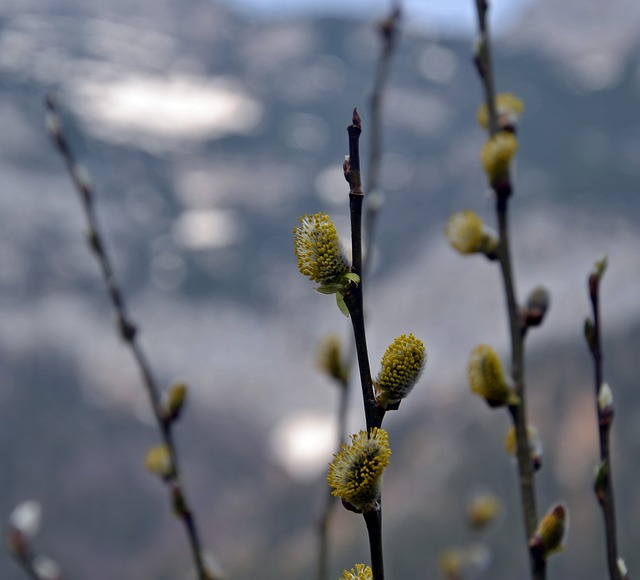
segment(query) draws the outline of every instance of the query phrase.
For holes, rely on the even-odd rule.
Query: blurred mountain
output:
[[[163,487],[142,469],[143,454],[156,440],[135,368],[112,331],[112,317],[97,270],[85,246],[80,210],[63,168],[44,131],[42,99],[47,90],[59,95],[68,136],[96,186],[99,216],[142,339],[162,385],[184,378],[192,387],[192,402],[178,432],[186,479],[206,539],[230,578],[311,578],[313,573],[316,517],[326,491],[322,473],[332,441],[316,441],[323,452],[312,466],[291,452],[283,458],[281,436],[296,418],[314,417],[329,427],[338,395],[313,368],[313,349],[323,333],[348,331],[332,300],[316,294],[295,269],[290,233],[302,213],[331,212],[341,233],[348,236],[347,189],[341,171],[352,108],[357,105],[363,118],[363,161],[368,157],[369,99],[379,44],[373,23],[333,19],[260,22],[212,2],[18,1],[0,3],[0,175],[0,357],[0,455],[2,459],[0,513],[5,519],[17,502],[34,496],[44,504],[45,526],[37,545],[60,561],[67,578],[175,579],[189,577],[187,551],[180,526],[170,516]],[[635,112],[640,93],[640,60],[637,49],[638,8],[626,1],[600,5],[538,2],[517,27],[501,33],[495,51],[498,86],[525,99],[513,208],[514,249],[520,294],[543,281],[554,296],[549,321],[530,338],[531,416],[543,435],[546,452],[540,479],[540,510],[563,497],[574,515],[569,550],[551,564],[551,577],[601,579],[604,569],[601,522],[590,487],[597,446],[588,357],[580,333],[588,308],[585,279],[594,259],[607,252],[612,263],[602,289],[607,375],[621,402],[614,438],[621,545],[631,571],[640,565],[634,552],[640,497],[637,492],[638,402],[634,390],[640,329],[637,292],[640,283],[639,228],[640,123]],[[481,93],[470,59],[471,39],[437,37],[407,24],[394,61],[386,97],[381,190],[385,200],[378,226],[370,291],[370,350],[374,362],[394,336],[409,330],[426,339],[430,358],[423,385],[388,421],[395,458],[385,482],[389,578],[436,578],[439,550],[475,539],[464,530],[463,501],[476,486],[488,486],[506,500],[507,512],[488,540],[494,555],[485,577],[510,579],[525,576],[524,551],[513,547],[522,534],[513,467],[501,450],[507,419],[468,395],[464,374],[467,354],[477,342],[490,342],[506,352],[506,327],[497,275],[487,264],[460,258],[446,246],[441,233],[449,213],[469,207],[491,218],[477,152],[484,137],[473,121]],[[333,576],[367,558],[363,525],[351,514],[339,510],[335,523]],[[8,557],[0,556],[0,578],[22,577]],[[350,427],[361,428],[360,405],[354,393]]]

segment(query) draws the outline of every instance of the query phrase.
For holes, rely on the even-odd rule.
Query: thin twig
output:
[[[603,384],[603,358],[601,340],[601,325],[599,299],[600,282],[602,273],[595,271],[590,274],[588,282],[590,299],[592,308],[593,322],[592,332],[588,338],[594,364],[594,380],[596,407],[598,420],[600,453],[600,464],[596,481],[595,492],[603,513],[606,541],[607,563],[609,574],[611,580],[623,580],[618,565],[619,556],[618,552],[614,495],[610,447],[610,432],[613,419],[613,405],[600,404],[599,397]]]
[[[377,64],[370,105],[371,122],[370,149],[367,178],[367,186],[370,192],[378,189],[382,152],[382,126],[384,97],[388,83],[391,62],[397,42],[399,23],[401,15],[400,1],[394,3],[388,16],[377,25],[382,44]],[[328,572],[329,546],[328,530],[336,499],[329,490],[318,524],[318,557],[317,580],[326,580]],[[362,280],[369,273],[375,234],[375,225],[381,203],[366,203],[364,224],[365,232],[362,270],[360,276]],[[346,422],[349,402],[350,382],[348,378],[341,386],[341,392],[338,411],[338,447],[344,442],[346,437]],[[347,368],[351,367],[357,353],[352,342],[347,355]]]
[[[516,449],[521,495],[521,499],[527,545],[536,532],[537,524],[537,513],[533,471],[527,425],[526,396],[524,377],[524,335],[521,324],[510,253],[510,244],[508,224],[508,202],[512,190],[510,182],[507,187],[496,188],[496,213],[499,229],[499,239],[498,256],[504,287],[508,315],[511,346],[511,373],[520,403],[509,408],[516,432]],[[488,3],[484,0],[476,0],[476,5],[480,38],[476,54],[476,65],[483,87],[488,115],[488,124],[490,137],[498,132],[490,38],[487,17]],[[546,576],[546,560],[531,550],[529,553],[532,577],[537,580],[544,580]]]
[[[379,187],[382,157],[383,107],[390,71],[392,58],[395,52],[399,30],[399,22],[402,14],[399,0],[394,3],[388,16],[378,24],[378,29],[382,44],[377,64],[370,104],[371,126],[370,141],[370,153],[366,183],[368,191],[380,196]],[[377,198],[374,202],[369,201],[366,205],[364,224],[365,228],[365,246],[363,270],[363,275],[369,275],[376,221],[381,205],[381,199]]]
[[[354,333],[359,371],[360,375],[367,431],[381,426],[385,413],[384,407],[376,405],[368,356],[365,328],[363,301],[363,286],[362,279],[360,283],[345,294],[344,299],[350,314]],[[353,269],[356,274],[361,275],[363,266],[362,257],[362,209],[364,197],[361,180],[359,142],[361,131],[361,118],[354,108],[352,122],[347,129],[349,137],[349,161],[346,174],[350,185],[349,199],[350,203]],[[373,580],[384,580],[384,574],[382,550],[381,511],[381,503],[378,509],[367,512],[364,516],[369,536],[372,564]]]
[[[56,100],[49,94],[46,98],[47,119],[50,133],[54,143],[62,157],[72,181],[79,195],[88,228],[87,236],[90,247],[98,262],[105,285],[116,316],[119,335],[129,348],[140,373],[163,443],[168,451],[172,467],[171,472],[165,479],[171,495],[171,502],[175,512],[184,524],[197,573],[199,580],[213,580],[213,576],[204,563],[201,543],[194,516],[181,483],[181,474],[172,430],[173,422],[165,419],[159,390],[146,357],[137,340],[137,328],[128,315],[122,291],[116,276],[100,230],[94,207],[95,197],[91,184],[78,164],[65,136],[59,117]]]

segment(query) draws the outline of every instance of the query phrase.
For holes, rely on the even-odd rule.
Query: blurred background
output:
[[[43,95],[53,89],[59,96],[69,140],[94,180],[98,214],[144,347],[162,386],[181,379],[191,386],[189,405],[176,430],[187,487],[208,546],[230,579],[312,579],[316,556],[316,523],[327,492],[324,474],[335,447],[336,387],[315,368],[317,342],[330,332],[349,340],[349,324],[330,297],[320,295],[297,271],[291,234],[301,213],[330,212],[343,236],[348,236],[347,188],[341,169],[352,108],[358,105],[363,121],[363,159],[368,158],[369,101],[380,44],[375,23],[389,11],[388,2],[235,1],[1,0],[0,5],[0,403],[0,516],[5,522],[16,503],[33,498],[44,506],[44,524],[35,546],[59,561],[66,578],[167,580],[190,577],[189,554],[181,525],[170,515],[164,486],[144,470],[142,458],[157,438],[135,366],[116,334],[106,293],[84,239],[85,229],[76,195],[44,129]],[[640,396],[638,392],[640,248],[640,4],[632,1],[496,1],[491,17],[498,88],[525,99],[511,215],[517,284],[521,300],[537,284],[547,285],[553,300],[546,322],[528,338],[528,381],[531,421],[540,429],[545,463],[538,477],[539,510],[564,498],[572,520],[567,552],[550,561],[550,578],[602,579],[606,572],[601,515],[591,488],[598,452],[590,358],[581,333],[589,309],[586,278],[595,260],[607,253],[611,265],[602,284],[605,372],[618,404],[612,440],[620,545],[632,576],[640,566],[640,487]],[[407,2],[385,102],[381,188],[384,194],[367,297],[370,360],[375,373],[385,347],[399,334],[410,331],[425,341],[430,361],[411,398],[385,420],[394,455],[385,477],[385,558],[389,579],[439,578],[438,559],[442,549],[485,541],[482,577],[510,580],[527,576],[515,466],[502,449],[509,418],[469,393],[465,373],[469,352],[479,342],[489,342],[508,360],[507,325],[497,267],[482,259],[459,257],[444,241],[443,228],[450,213],[471,207],[491,223],[493,210],[477,154],[485,136],[473,119],[482,95],[471,59],[475,22],[472,0],[441,3]],[[332,523],[332,578],[369,556],[362,519],[339,508]],[[490,490],[504,501],[500,520],[481,539],[466,528],[465,503],[477,490]],[[356,387],[349,416],[350,433],[363,427],[362,405]],[[8,556],[0,552],[0,578],[24,577]]]

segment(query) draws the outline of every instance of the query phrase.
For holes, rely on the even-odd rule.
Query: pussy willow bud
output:
[[[532,551],[537,557],[544,558],[564,550],[564,545],[568,533],[569,523],[568,511],[566,506],[562,502],[552,507],[548,513],[544,516],[540,522],[536,533],[530,542],[530,547]]]
[[[175,420],[180,416],[186,400],[187,392],[187,385],[183,383],[176,383],[169,388],[165,395],[165,399],[163,407],[163,419],[168,422],[171,422]]]
[[[534,471],[538,471],[542,467],[543,451],[542,442],[536,427],[532,425],[527,425],[527,434],[531,463]],[[504,443],[505,451],[510,455],[515,457],[517,453],[517,443],[516,430],[513,425],[508,431]]]
[[[57,562],[49,557],[40,554],[35,556],[32,562],[32,566],[39,580],[61,580],[61,569]]]
[[[484,529],[498,517],[502,508],[502,504],[500,500],[495,494],[489,493],[483,493],[477,495],[472,498],[467,507],[467,520],[471,528],[477,530]]]
[[[628,575],[628,570],[625,562],[623,558],[619,557],[617,561],[617,567],[622,579],[623,580],[628,580],[629,576]]]
[[[492,347],[486,344],[480,344],[471,353],[468,365],[468,378],[471,391],[484,399],[491,408],[519,404],[519,399],[515,392],[508,382],[503,369],[502,364],[497,354]]]
[[[365,564],[356,564],[355,570],[353,568],[349,571],[345,570],[339,580],[373,580],[373,576],[372,569],[368,566],[363,565]]]
[[[491,555],[490,551],[486,545],[479,543],[473,543],[463,547],[455,547],[445,550],[440,556],[439,561],[439,565],[445,579],[448,580],[457,580],[469,578],[476,578],[483,574],[488,567],[491,560]]]
[[[548,290],[543,286],[538,286],[532,290],[527,299],[525,311],[525,317],[524,321],[525,327],[530,327],[539,326],[543,321],[550,304],[550,296]]]
[[[7,545],[9,552],[19,559],[24,559],[28,557],[30,549],[29,542],[39,532],[42,516],[42,510],[40,504],[35,500],[27,500],[17,505],[9,516],[8,527],[6,538]]]
[[[294,229],[294,242],[299,271],[313,281],[318,283],[317,291],[326,294],[336,294],[338,305],[344,314],[349,315],[341,295],[348,290],[352,284],[358,284],[360,280],[359,276],[351,271],[343,250],[335,227],[328,215],[321,212],[314,215],[305,215],[300,218],[300,225]]]
[[[465,210],[451,215],[445,227],[445,234],[450,244],[455,250],[464,255],[479,253],[486,255],[490,259],[494,261],[497,257],[498,239],[496,233],[490,228],[486,226],[481,218],[474,212],[470,210]]]
[[[151,448],[147,453],[145,457],[145,466],[148,471],[157,475],[158,475],[164,479],[170,479],[174,474],[174,469],[169,450],[166,445],[158,445]]]
[[[386,350],[382,358],[381,369],[374,383],[376,402],[385,408],[400,402],[404,398],[406,398],[417,382],[426,363],[427,354],[423,343],[412,334],[403,334],[395,339]]]
[[[391,452],[388,442],[388,434],[384,429],[373,428],[371,432],[361,431],[352,437],[350,444],[343,444],[331,463],[327,479],[332,489],[332,495],[341,498],[347,507],[356,512],[364,513],[377,508],[381,485],[382,475],[390,460]]]
[[[602,382],[598,391],[598,399],[599,421],[603,426],[610,427],[614,416],[614,400],[612,391],[607,382]]]
[[[500,187],[509,182],[509,170],[512,159],[518,148],[518,144],[517,139],[513,133],[504,131],[500,131],[488,139],[482,147],[480,155],[483,166],[489,182],[494,189]]]
[[[510,93],[499,93],[495,99],[495,105],[497,118],[498,130],[515,132],[519,120],[524,110],[524,103],[519,99]],[[488,110],[485,102],[478,109],[476,119],[479,125],[486,130],[488,127]]]
[[[319,344],[317,351],[317,364],[319,369],[342,385],[346,384],[349,374],[349,369],[342,356],[342,349],[340,339],[335,335],[328,335]]]

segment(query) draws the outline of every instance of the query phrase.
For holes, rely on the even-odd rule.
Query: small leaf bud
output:
[[[614,416],[614,400],[612,391],[607,382],[602,382],[598,391],[598,399],[599,421],[603,426],[610,427]]]
[[[532,425],[527,425],[527,433],[531,462],[534,471],[538,471],[542,467],[543,453],[542,442],[536,427]],[[517,453],[517,440],[515,427],[513,426],[508,430],[504,443],[505,451],[510,455],[515,457]]]
[[[183,494],[181,488],[177,485],[172,485],[171,489],[172,507],[174,515],[179,518],[184,518],[188,513],[188,508]]]
[[[176,383],[170,387],[166,393],[162,411],[163,415],[162,419],[166,422],[174,422],[180,415],[185,404],[188,389],[186,384],[182,383]]]
[[[530,541],[530,548],[536,557],[545,559],[549,556],[564,550],[564,545],[568,533],[569,523],[568,511],[565,504],[559,503],[552,507],[546,515],[541,520],[535,535]]]
[[[623,558],[619,557],[617,561],[617,564],[618,570],[622,579],[623,580],[628,580],[629,576],[628,575],[628,570],[625,562]]]
[[[335,335],[328,335],[320,343],[317,350],[317,364],[319,369],[342,385],[347,383],[349,374],[349,370],[342,356],[342,349],[340,339]]]
[[[607,268],[608,263],[606,255],[600,259],[596,261],[590,273],[588,280],[589,293],[591,298],[594,299],[597,295],[599,284]]]
[[[584,333],[585,339],[590,350],[593,352],[595,345],[595,326],[593,320],[590,318],[586,318],[584,326]]]
[[[525,311],[525,318],[524,322],[526,327],[531,327],[538,326],[542,323],[550,304],[550,296],[548,290],[542,286],[538,286],[532,290],[527,299]]]

